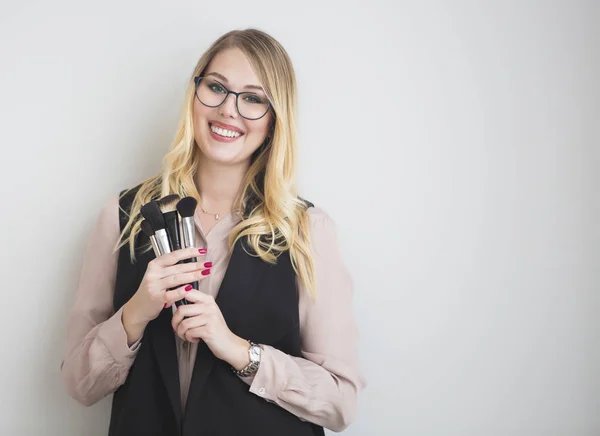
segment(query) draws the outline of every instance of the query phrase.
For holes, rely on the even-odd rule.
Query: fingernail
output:
[[[188,285],[185,287],[185,291],[189,291],[193,288],[192,285]]]
[[[165,303],[163,308],[167,308],[167,303]]]
[[[202,248],[198,250],[200,254],[206,254],[207,252],[208,251],[204,248]]]
[[[210,274],[210,269],[205,269],[207,270],[203,270],[201,274],[205,276],[209,274]]]
[[[209,268],[212,267],[212,262],[205,262],[204,265],[205,268]]]

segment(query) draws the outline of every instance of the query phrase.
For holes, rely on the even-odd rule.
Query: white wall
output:
[[[362,334],[362,356],[369,385],[361,399],[359,417],[346,435],[541,436],[600,435],[599,208],[598,194],[600,38],[598,1],[399,2],[395,1],[291,2],[124,1],[86,2],[60,0],[2,3],[0,8],[1,222],[3,297],[0,432],[7,435],[105,435],[108,426],[109,400],[87,409],[71,400],[63,390],[59,372],[64,343],[65,318],[71,306],[85,240],[101,204],[110,196],[154,173],[173,136],[185,82],[200,55],[213,40],[230,29],[257,26],[279,39],[292,56],[299,80],[301,136],[300,182],[304,196],[327,210],[338,223],[344,254],[356,281],[356,311]]]

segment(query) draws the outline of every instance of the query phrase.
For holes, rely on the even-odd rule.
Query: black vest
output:
[[[172,312],[169,308],[148,324],[137,355],[124,384],[114,393],[109,432],[109,436],[301,436],[324,435],[323,428],[301,420],[278,406],[249,392],[249,386],[234,374],[227,363],[216,358],[203,342],[199,344],[185,412],[181,413],[180,390],[175,339],[171,324]],[[298,305],[295,277],[288,251],[280,255],[275,266],[247,254],[240,239],[236,244],[216,300],[230,329],[234,334],[257,343],[269,345],[293,356],[301,356]],[[151,250],[143,254],[140,248],[148,244],[148,239],[141,231],[136,238],[136,263],[131,263],[127,244],[120,248],[114,298],[115,312],[130,299],[138,288],[149,262],[155,257]],[[120,207],[128,213],[119,212],[120,228],[124,228],[137,188],[120,199]]]

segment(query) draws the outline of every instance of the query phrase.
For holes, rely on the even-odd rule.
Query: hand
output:
[[[176,264],[181,260],[196,257],[200,254],[199,249],[193,247],[179,250],[159,256],[148,263],[146,271],[138,289],[132,298],[125,304],[123,312],[123,324],[127,333],[130,344],[140,338],[147,323],[156,318],[163,308],[169,307],[177,301],[181,300],[191,288],[186,291],[186,285],[205,278],[210,272],[210,263],[206,267],[204,262],[195,262]],[[178,287],[172,291],[168,289]]]
[[[197,290],[191,290],[185,297],[191,304],[179,306],[172,317],[172,325],[177,335],[183,339],[196,344],[201,340],[205,342],[216,357],[227,362],[238,370],[243,368],[250,363],[248,353],[249,343],[231,332],[226,323],[220,310],[213,297]]]

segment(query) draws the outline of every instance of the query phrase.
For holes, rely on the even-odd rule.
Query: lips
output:
[[[245,135],[242,133],[235,133],[238,135],[236,136],[222,136],[219,134],[213,131],[213,126],[212,127],[210,122],[209,125],[209,136],[218,142],[225,143],[231,143],[237,141]],[[221,124],[220,122],[219,125],[215,124],[214,128],[220,128]]]

